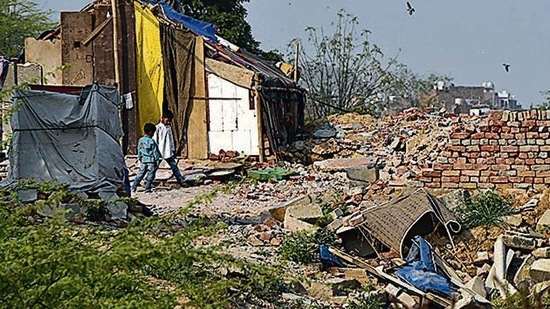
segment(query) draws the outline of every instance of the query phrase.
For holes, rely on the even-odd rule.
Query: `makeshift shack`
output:
[[[114,88],[94,84],[83,88],[80,94],[71,94],[40,90],[18,90],[14,95],[12,122],[12,143],[9,154],[10,168],[7,179],[2,182],[2,186],[11,186],[23,179],[32,179],[39,182],[50,181],[69,184],[69,190],[92,192],[112,196],[114,192],[122,188],[126,168],[123,154],[119,142],[122,136],[122,129],[119,115],[120,101],[118,91]]]
[[[206,159],[212,154],[219,154],[221,150],[256,156],[262,159],[276,155],[278,147],[290,144],[303,126],[305,101],[304,90],[274,65],[219,37],[215,26],[186,16],[162,1],[120,1],[114,6],[108,0],[94,2],[79,12],[62,12],[60,26],[36,39],[27,39],[25,46],[26,61],[40,63],[46,71],[53,71],[48,77],[50,83],[68,85],[81,85],[96,81],[109,85],[117,84],[117,71],[119,81],[118,88],[124,95],[123,124],[126,137],[123,146],[125,153],[134,153],[137,139],[142,133],[143,125],[148,122],[157,123],[164,109],[171,109],[176,114],[172,126],[176,142],[177,154],[192,159]]]
[[[215,26],[181,14],[160,0],[155,6],[135,2],[137,60],[139,110],[138,121],[140,128],[144,123],[156,121],[164,108],[175,111],[174,130],[178,150],[186,157],[201,159],[220,152],[231,150],[262,158],[274,154],[279,146],[291,143],[303,125],[304,91],[275,66],[217,36]]]

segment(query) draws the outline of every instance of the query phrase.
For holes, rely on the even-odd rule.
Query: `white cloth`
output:
[[[165,125],[161,122],[156,126],[156,130],[153,136],[153,140],[157,143],[162,159],[167,159],[174,156],[175,149],[173,136],[172,131],[170,125]]]

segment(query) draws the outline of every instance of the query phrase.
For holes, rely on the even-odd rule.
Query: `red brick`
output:
[[[513,183],[519,183],[523,182],[523,177],[515,176],[513,177],[509,177],[509,181]]]
[[[536,177],[535,179],[534,177],[534,184],[543,184],[544,182],[544,178],[540,178]]]
[[[508,177],[506,176],[492,176],[489,178],[490,182],[497,184],[508,183]]]
[[[546,158],[548,159],[545,159],[545,164],[550,164],[550,158]]]
[[[459,184],[457,183],[444,183],[440,186],[443,188],[450,188],[455,189],[459,187]]]
[[[480,183],[485,183],[489,181],[489,177],[487,176],[483,176],[481,177],[480,178]]]
[[[504,133],[509,133],[511,132],[511,128],[506,126],[504,127],[502,127],[501,132]]]
[[[465,146],[459,146],[447,145],[445,149],[447,151],[460,152],[464,152],[465,150]]]
[[[443,176],[442,178],[441,176],[441,182],[445,183],[446,182],[451,182],[451,177],[447,177]]]
[[[441,188],[441,183],[437,182],[433,182],[429,183],[426,183],[425,187],[426,186],[428,188]]]
[[[525,159],[525,164],[528,165],[535,165],[536,163],[535,159]]]
[[[456,170],[447,170],[443,171],[441,175],[444,176],[448,176],[446,177],[452,176],[450,177],[455,176],[460,176],[460,171]]]
[[[546,177],[545,179],[544,177],[544,183],[546,184],[550,184],[550,177]]]
[[[501,110],[492,110],[488,112],[487,118],[490,120],[498,120],[502,119],[503,111]]]
[[[544,133],[539,133],[539,137],[542,139],[546,139],[545,140],[549,138],[550,138],[550,133],[546,132]]]
[[[453,168],[453,165],[451,164],[444,164],[436,163],[433,165],[433,169],[436,170],[449,170]]]
[[[425,177],[422,176],[418,178],[418,181],[425,182],[423,183],[433,182],[435,178],[436,179],[440,179],[439,178]]]
[[[519,147],[517,146],[501,146],[501,147],[500,151],[503,152],[517,152],[519,151]]]
[[[432,169],[426,169],[422,170],[422,176],[425,177],[440,177],[442,176],[442,172],[440,171],[436,171]]]
[[[506,159],[504,158],[496,158],[496,163],[499,164],[506,164]]]
[[[540,151],[550,151],[550,145],[546,145],[544,146],[540,146]]]
[[[475,163],[477,164],[473,164],[473,169],[480,170],[480,171],[487,170],[489,167],[489,165],[485,163]]]
[[[501,171],[502,170],[508,170],[510,169],[510,165],[504,164],[496,164],[491,166],[491,170]]]
[[[452,176],[451,178],[450,176],[450,182],[453,183],[459,183],[460,181],[460,177],[456,176]]]
[[[532,183],[534,182],[534,178],[532,177],[525,177],[523,181],[523,183],[533,184]]]
[[[460,158],[456,158],[455,164],[465,164],[467,163],[467,159],[463,157],[458,157]]]
[[[494,133],[499,133],[501,131],[501,127],[499,126],[492,126],[490,131]]]
[[[519,153],[518,157],[521,159],[525,159],[529,158],[529,157],[528,153],[524,152],[520,153]]]
[[[524,120],[526,121],[522,121],[521,124],[522,127],[527,127],[536,126],[536,121],[534,120]]]
[[[475,158],[473,159],[480,157],[481,155],[481,153],[479,152],[473,152],[471,153],[470,154],[470,158]]]
[[[513,184],[511,183],[498,183],[494,186],[498,189],[511,189],[513,188]]]
[[[537,165],[540,165],[545,163],[545,159],[537,158],[536,157],[535,162]]]
[[[473,139],[480,139],[484,138],[484,133],[473,133],[470,138]]]
[[[489,120],[489,123],[487,123],[491,126],[495,126],[500,127],[507,125],[506,124],[505,122],[500,120],[495,119],[493,120]]]
[[[450,136],[451,139],[466,139],[470,137],[470,133],[466,132],[454,132],[456,133],[452,133]]]
[[[453,168],[455,169],[462,170],[468,170],[473,169],[473,165],[471,164],[467,164],[458,163],[454,164]]]
[[[477,183],[460,183],[459,186],[459,188],[468,189],[477,189]]]
[[[514,134],[506,133],[502,133],[501,136],[502,139],[513,139],[515,138]]]
[[[511,128],[510,133],[511,133],[515,134],[520,132],[520,129],[516,127],[512,127],[514,128]]]
[[[518,176],[527,177],[534,177],[535,175],[535,171],[518,171]]]
[[[488,171],[481,171],[480,174],[482,177],[487,176],[497,176],[498,174],[498,172],[496,171],[486,170]]]
[[[485,133],[485,138],[492,139],[497,139],[499,138],[499,134],[495,133]]]
[[[488,152],[498,152],[500,150],[498,145],[483,145],[485,146],[481,146],[481,151]]]
[[[526,138],[526,134],[524,133],[516,133],[514,136],[515,139],[524,139]]]
[[[535,139],[539,138],[539,136],[538,132],[527,132],[526,134],[526,138],[529,139]]]
[[[494,157],[487,157],[486,159],[486,163],[490,165],[492,164],[496,164],[496,158]]]
[[[486,125],[480,125],[478,128],[480,132],[488,132],[490,131],[490,127]]]
[[[533,145],[528,145],[524,146],[520,146],[519,149],[520,152],[538,152],[539,150],[539,146]]]

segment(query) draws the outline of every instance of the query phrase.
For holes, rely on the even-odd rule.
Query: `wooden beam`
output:
[[[87,46],[98,34],[102,32],[105,27],[110,23],[113,18],[112,16],[102,22],[99,26],[94,29],[82,43],[85,46]]]
[[[355,265],[366,270],[369,273],[384,280],[407,290],[407,291],[419,296],[422,298],[425,298],[442,307],[446,308],[451,305],[451,301],[439,296],[432,293],[426,293],[411,285],[401,280],[383,272],[364,262],[359,259],[349,255],[348,254],[337,249],[330,247],[329,251],[336,256],[347,262]]]
[[[190,106],[191,110],[188,125],[188,137],[187,141],[188,155],[188,159],[206,159],[208,154],[208,141],[207,118],[207,100],[202,100],[192,99]],[[201,36],[197,36],[195,44],[194,71],[194,97],[207,98],[207,88],[205,66],[204,48],[205,48],[204,40]]]

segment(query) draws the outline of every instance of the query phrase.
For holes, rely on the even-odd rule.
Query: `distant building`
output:
[[[447,111],[451,111],[457,114],[472,114],[471,109],[476,114],[485,112],[485,109],[496,109],[517,110],[522,108],[517,102],[517,98],[505,91],[497,92],[492,82],[485,82],[478,86],[456,86],[453,84],[447,84],[443,82],[438,82],[435,86],[437,94],[437,100],[440,105],[445,107]]]

